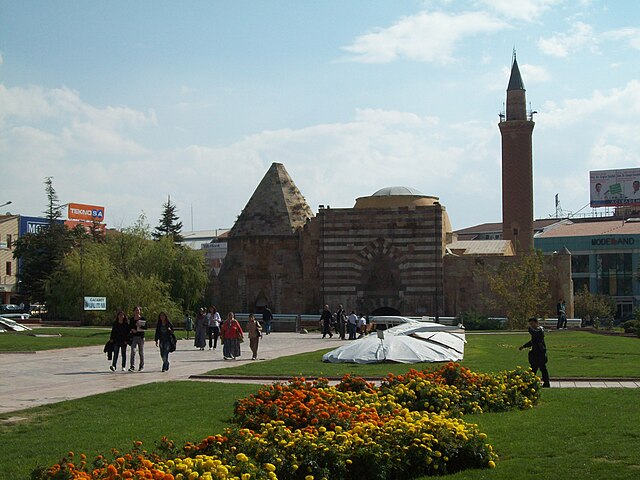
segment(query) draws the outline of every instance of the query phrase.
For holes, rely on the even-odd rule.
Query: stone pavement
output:
[[[179,340],[177,351],[170,355],[171,368],[168,372],[162,374],[159,351],[151,340],[145,343],[145,369],[141,372],[111,372],[102,346],[85,347],[43,351],[32,353],[0,353],[0,414],[51,403],[80,398],[113,390],[154,382],[196,379],[205,380],[200,375],[212,370],[251,362],[248,341],[242,345],[243,356],[239,360],[226,361],[222,357],[222,349],[201,351],[193,347],[192,340]],[[345,343],[336,338],[323,340],[318,333],[305,334],[291,333],[273,333],[262,338],[259,351],[259,361],[338,346]],[[640,388],[640,379],[609,380],[597,379],[552,379],[552,388]],[[207,381],[250,383],[267,383],[278,379],[272,377],[254,378],[208,378]]]

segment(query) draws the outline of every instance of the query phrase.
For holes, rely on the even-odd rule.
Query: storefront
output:
[[[572,275],[574,294],[586,288],[592,293],[608,295],[615,299],[617,307],[616,318],[623,319],[631,317],[634,306],[640,305],[640,283],[638,275],[638,269],[640,265],[640,222],[633,221],[623,222],[619,220],[613,221],[605,221],[561,224],[536,235],[534,241],[535,248],[547,253],[558,252],[566,248],[572,253]]]

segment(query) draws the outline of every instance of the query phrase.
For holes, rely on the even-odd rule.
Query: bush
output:
[[[463,313],[458,316],[458,323],[462,323],[466,330],[507,330],[507,324],[508,323],[498,318],[489,318],[486,316],[472,312],[470,313]]]
[[[639,333],[640,331],[640,320],[628,320],[622,324],[622,328],[623,328],[625,333]]]

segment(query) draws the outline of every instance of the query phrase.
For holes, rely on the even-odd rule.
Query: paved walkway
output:
[[[147,341],[145,347],[145,369],[141,372],[112,372],[101,346],[42,351],[35,353],[0,353],[0,414],[51,403],[80,398],[113,390],[160,381],[188,380],[212,370],[251,362],[249,349],[246,341],[242,346],[244,354],[241,360],[223,361],[221,349],[200,351],[194,348],[191,341],[179,341],[177,351],[170,356],[171,366],[170,371],[162,374],[159,352],[152,341]],[[323,340],[319,334],[274,333],[263,338],[260,344],[259,361],[338,346],[345,343],[336,338]],[[640,380],[628,379],[621,381],[558,379],[551,382],[552,387],[571,388],[640,388]],[[267,383],[274,378],[251,378],[228,378],[206,379],[212,381],[248,383]]]

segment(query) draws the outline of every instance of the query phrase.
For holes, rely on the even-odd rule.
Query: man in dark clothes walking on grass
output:
[[[533,317],[528,320],[529,326],[528,331],[531,336],[531,340],[518,348],[521,350],[530,347],[531,349],[528,354],[528,359],[532,370],[536,374],[539,368],[540,370],[543,382],[543,387],[550,388],[550,381],[548,371],[546,366],[547,360],[547,354],[546,345],[544,339],[544,330],[542,326],[540,326],[537,318]]]

